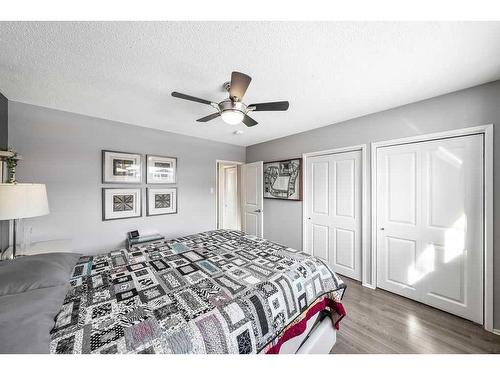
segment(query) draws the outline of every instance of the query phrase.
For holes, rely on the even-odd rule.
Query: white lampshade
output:
[[[7,220],[40,216],[49,214],[49,210],[46,190],[46,186],[43,184],[16,183],[12,184],[2,183],[0,186],[0,220]]]

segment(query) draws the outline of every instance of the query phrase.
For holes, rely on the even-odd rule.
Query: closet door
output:
[[[480,323],[483,319],[483,135],[472,135],[380,148],[377,153],[377,286]]]
[[[422,167],[420,151],[420,144],[415,144],[387,147],[378,150],[377,159],[377,244],[377,286],[416,300],[421,300],[420,291],[417,287],[418,281],[416,277],[416,259],[422,259],[424,246],[422,242],[421,227],[422,220],[421,213],[422,200],[421,185]]]
[[[352,151],[311,157],[306,159],[307,168],[307,194],[305,198],[307,202],[306,241],[306,251],[327,261],[335,272],[361,281],[361,151]]]

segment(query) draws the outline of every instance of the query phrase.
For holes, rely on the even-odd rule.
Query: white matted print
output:
[[[147,188],[147,215],[150,216],[168,214],[173,214],[177,213],[177,188]]]
[[[103,183],[141,183],[142,179],[142,158],[140,154],[136,154],[123,152],[119,152],[103,150],[102,153],[102,177]]]
[[[167,184],[176,183],[177,158],[173,157],[168,157],[151,155],[147,155],[147,178],[146,182],[149,184]]]
[[[141,188],[103,188],[103,206],[102,217],[103,221],[110,220],[139,217],[142,216],[141,195]]]

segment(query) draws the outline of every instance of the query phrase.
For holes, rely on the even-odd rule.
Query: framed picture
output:
[[[102,188],[102,202],[103,206],[102,211],[102,221],[139,217],[142,217],[141,193],[141,188]]]
[[[169,214],[173,214],[177,213],[177,188],[147,188],[147,215],[151,216]]]
[[[267,162],[263,163],[264,185],[264,198],[300,201],[302,198],[302,161],[301,157],[296,159],[292,159],[279,161]]]
[[[169,184],[176,183],[177,158],[173,157],[168,157],[151,155],[147,155],[147,177],[146,182],[149,184]]]
[[[102,183],[141,183],[142,179],[142,158],[140,154],[102,150]]]

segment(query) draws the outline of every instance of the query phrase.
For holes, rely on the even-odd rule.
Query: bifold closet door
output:
[[[377,153],[377,197],[377,286],[430,305],[479,323],[483,321],[483,135],[473,135],[378,148]]]
[[[306,252],[325,259],[337,273],[361,281],[361,182],[361,151],[346,152],[310,157],[306,159],[307,181],[306,203],[307,209],[306,216]]]

